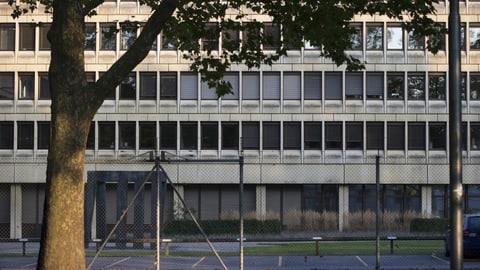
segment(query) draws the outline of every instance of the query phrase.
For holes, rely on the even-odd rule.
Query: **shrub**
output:
[[[416,218],[411,221],[410,226],[410,232],[418,232],[439,233],[444,233],[448,227],[448,219],[444,218]]]
[[[233,234],[238,234],[239,230],[239,220],[201,220],[199,223],[205,233],[210,235]],[[269,220],[261,221],[259,220],[249,219],[244,221],[244,233],[254,234],[258,233],[263,234],[277,234],[281,233],[281,224],[279,220]],[[167,223],[163,229],[164,234],[177,235],[192,235],[199,234],[199,230],[193,220],[172,220]]]

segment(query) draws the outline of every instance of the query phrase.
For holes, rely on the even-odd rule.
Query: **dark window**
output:
[[[116,34],[118,30],[117,29],[115,25],[111,24],[102,24],[101,27],[101,44],[100,49],[103,50],[116,50]]]
[[[259,149],[260,136],[260,132],[259,123],[257,122],[243,122],[242,125],[242,133],[243,149]]]
[[[174,42],[162,32],[161,36],[162,40],[162,45],[161,49],[164,50],[176,50],[176,47]]]
[[[38,149],[47,149],[49,148],[50,138],[50,122],[37,122],[38,130],[38,138],[37,145]]]
[[[159,146],[160,150],[176,150],[177,146],[177,123],[175,122],[160,122],[160,144]],[[195,136],[196,138],[196,133]]]
[[[462,122],[461,129],[461,146],[462,150],[466,151],[467,149],[467,124],[466,122]]]
[[[85,36],[84,49],[86,50],[95,51],[96,49],[96,25],[93,23],[86,23],[85,26]]]
[[[351,184],[348,186],[349,190],[349,212],[356,213],[370,211],[375,211],[376,207],[376,186],[374,185]],[[363,215],[362,216],[363,219]]]
[[[480,98],[480,73],[470,73],[470,99],[473,100],[479,100]]]
[[[128,23],[122,23],[121,26],[121,50],[125,50],[129,49],[137,37],[137,26],[130,22]]]
[[[322,148],[322,123],[320,122],[305,122],[304,125],[304,149],[307,150],[321,150]]]
[[[258,23],[245,23],[244,25],[243,23],[244,29],[242,32],[242,46],[245,47],[249,48],[250,50],[254,50],[256,47],[257,49],[261,38],[260,27]]]
[[[92,122],[90,126],[89,132],[88,134],[86,148],[91,150],[95,149],[95,122]]]
[[[264,33],[265,41],[263,47],[266,50],[275,50],[279,48],[280,46],[280,29],[279,25],[270,23],[265,23],[264,26]]]
[[[328,150],[342,150],[342,123],[340,122],[325,122],[325,149]]]
[[[467,88],[466,90],[467,78],[467,74],[466,72],[462,72],[461,75],[460,88],[460,92],[461,98],[462,100],[466,100],[466,96]]]
[[[140,72],[140,99],[147,100],[155,100],[157,95],[157,76],[155,72]]]
[[[218,123],[216,122],[201,122],[201,149],[205,149],[216,150],[218,149]]]
[[[263,149],[280,149],[280,122],[263,122]]]
[[[238,150],[239,136],[239,126],[238,122],[222,122],[221,126],[222,130],[221,129],[222,143],[222,149],[231,149]]]
[[[363,123],[361,122],[346,122],[346,149],[349,150],[362,150],[363,148]]]
[[[98,122],[98,148],[101,149],[114,149],[115,147],[115,122]]]
[[[34,122],[27,121],[29,122],[17,122],[17,130],[18,128],[17,137],[17,148],[20,149],[33,149],[34,147]]]
[[[408,99],[411,100],[424,100],[425,98],[425,75],[420,73],[408,73],[407,78],[408,82]]]
[[[460,49],[463,51],[467,50],[466,49],[466,23],[461,23],[460,30]]]
[[[197,138],[198,134],[197,133],[198,128],[196,122],[181,122],[180,125],[180,147],[181,149],[190,150],[197,150]]]
[[[426,148],[426,126],[424,122],[412,122],[408,123],[408,149],[411,150],[425,150]]]
[[[446,124],[442,122],[441,123],[437,122],[433,123],[429,123],[429,149],[432,150],[446,150],[447,137]]]
[[[0,50],[3,51],[13,51],[15,48],[15,25],[13,24],[0,24]]]
[[[121,82],[120,87],[120,99],[135,99],[136,97],[136,75],[135,73],[131,73]]]
[[[325,99],[330,100],[341,100],[342,98],[342,73],[340,72],[329,72],[325,73]]]
[[[345,95],[346,99],[362,99],[363,97],[363,73],[359,72],[347,72],[345,75]]]
[[[384,148],[384,126],[383,122],[367,122],[366,126],[367,148],[367,149],[372,150],[376,150],[378,149],[383,150]]]
[[[470,125],[470,144],[471,150],[480,150],[480,122],[471,122]]]
[[[177,96],[177,74],[175,73],[160,73],[160,97],[161,99],[165,99],[176,100]]]
[[[314,211],[318,213],[325,212],[338,212],[338,185],[327,185],[329,184],[317,185],[310,184],[308,185],[303,185],[302,196],[303,194],[303,203],[302,210],[307,211]]]
[[[369,50],[382,50],[383,48],[383,26],[378,24],[367,24],[367,30],[366,49]]]
[[[392,150],[404,150],[405,148],[405,124],[402,122],[391,122],[387,123],[387,149]]]
[[[210,51],[219,49],[219,40],[218,25],[215,23],[209,23],[207,24],[206,24],[204,29],[205,31],[205,36],[202,40],[202,46],[203,50]]]
[[[353,24],[349,26],[354,30],[350,33],[350,42],[351,50],[362,50],[363,48],[363,35],[362,28],[361,24]]]
[[[119,122],[119,149],[135,149],[136,145],[136,126],[135,122]]]
[[[139,147],[140,149],[144,149],[155,150],[156,140],[156,126],[155,122],[139,122]]]
[[[20,30],[19,41],[19,48],[21,51],[24,50],[34,50],[35,48],[35,24],[20,24],[19,26]]]
[[[305,72],[304,75],[304,99],[307,100],[320,100],[322,97],[322,76],[321,72]]]
[[[27,73],[19,73],[18,76],[18,99],[29,100],[33,100],[34,98],[34,74],[33,72],[29,72]]]
[[[50,50],[51,46],[49,41],[47,37],[47,34],[50,29],[51,25],[50,23],[42,23],[39,28],[39,49],[42,50]]]
[[[233,51],[238,50],[240,45],[240,34],[238,30],[234,29],[227,29],[222,32],[222,47],[224,50]]]
[[[284,122],[283,125],[283,145],[284,149],[298,149],[298,151],[301,147],[301,123],[299,122]]]
[[[429,87],[428,85],[429,93],[429,98],[432,100],[445,100],[446,96],[446,77],[445,73],[432,73],[430,74],[429,75]]]
[[[46,100],[51,98],[50,93],[50,88],[48,74],[46,73],[39,73],[39,99],[44,100]]]
[[[14,127],[13,122],[7,121],[4,121],[0,122],[0,149],[13,149],[14,133]]]
[[[425,48],[425,38],[423,35],[419,35],[414,32],[415,31],[410,31],[408,34],[408,50],[424,50]]]
[[[368,99],[383,99],[384,93],[384,77],[383,73],[375,72],[367,72],[366,75],[366,95]]]
[[[448,186],[446,185],[433,185],[432,188],[432,211],[433,211],[439,215],[439,217],[448,217],[448,201],[449,203],[448,194]]]
[[[2,72],[4,73],[0,73],[0,100],[13,100],[14,92],[13,94],[14,86],[14,73],[6,72]]]
[[[404,97],[404,74],[402,73],[387,73],[387,95],[388,99],[403,99]]]

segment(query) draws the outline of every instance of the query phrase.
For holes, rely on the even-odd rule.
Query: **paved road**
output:
[[[333,270],[348,269],[357,270],[375,269],[376,260],[376,256],[311,256],[307,257],[297,256],[248,256],[244,258],[244,270],[317,270],[324,269]],[[442,256],[404,256],[390,255],[381,257],[380,264],[381,269],[409,270],[413,269],[418,270],[445,269],[449,269],[449,263],[448,259]],[[216,257],[208,256],[210,257],[162,257],[160,261],[160,269],[167,270],[182,270],[186,269],[203,270],[219,270],[223,269],[222,265]],[[114,269],[117,270],[139,270],[156,269],[153,257],[101,257],[96,260],[91,269],[100,270]],[[36,258],[32,257],[0,257],[0,270],[15,269],[33,269],[36,264]],[[240,269],[239,257],[232,256],[222,258],[228,270],[236,270]],[[466,260],[464,263],[464,269],[480,269],[480,260]],[[87,258],[87,265],[91,260],[91,258]]]

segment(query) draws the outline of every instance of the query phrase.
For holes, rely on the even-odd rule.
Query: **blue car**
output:
[[[463,225],[463,242],[464,256],[470,257],[471,256],[480,256],[480,214],[469,214],[464,216]],[[445,235],[445,256],[450,257],[451,238],[449,229]]]

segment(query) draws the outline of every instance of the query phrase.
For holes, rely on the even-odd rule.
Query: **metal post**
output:
[[[160,252],[161,254],[160,245],[160,183],[161,185],[160,178],[160,158],[158,155],[155,157],[156,177],[156,201],[157,199],[156,208],[156,243],[156,270],[160,270]]]
[[[448,54],[449,62],[449,131],[450,138],[449,143],[450,185],[450,207],[451,261],[450,265],[451,269],[463,269],[463,248],[462,225],[462,198],[463,194],[462,179],[462,159],[461,112],[460,77],[461,79],[460,34],[460,25],[459,4],[459,0],[449,0],[450,9],[448,23],[449,34],[448,39],[449,50]]]
[[[376,167],[376,262],[375,269],[378,270],[380,269],[380,216],[381,212],[380,203],[380,193],[379,172],[379,163],[380,157],[378,154],[376,157],[375,169]]]
[[[239,172],[239,183],[240,187],[239,188],[239,203],[240,235],[239,239],[240,247],[240,256],[239,269],[242,270],[244,269],[244,249],[243,251],[244,243],[244,220],[243,213],[243,194],[244,190],[243,175],[243,171],[244,159],[243,155],[239,155],[239,167],[240,165]]]

